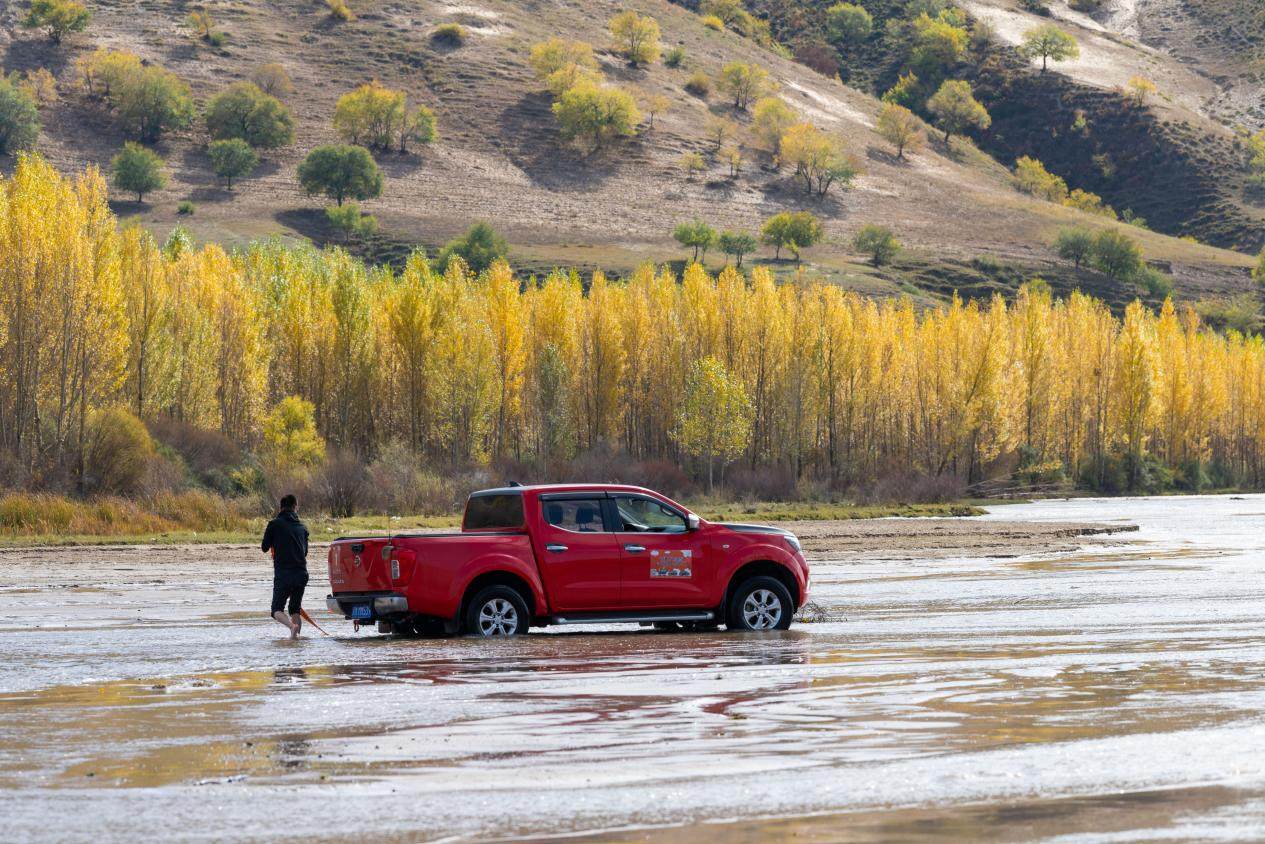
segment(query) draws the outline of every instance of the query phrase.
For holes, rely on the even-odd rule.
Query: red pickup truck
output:
[[[486,636],[522,634],[531,626],[630,622],[674,628],[786,629],[809,593],[809,571],[798,540],[791,532],[772,527],[708,522],[662,495],[640,487],[617,485],[541,485],[488,489],[469,496],[460,533],[338,538],[329,548],[330,610],[362,623],[377,622],[379,631],[405,635],[444,631]]]

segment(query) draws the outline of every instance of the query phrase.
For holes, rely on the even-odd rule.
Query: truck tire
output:
[[[480,637],[507,636],[526,634],[530,623],[530,617],[525,600],[516,590],[508,586],[494,585],[480,590],[468,604],[463,622],[463,632]]]
[[[726,615],[727,629],[745,631],[784,630],[789,628],[794,610],[789,592],[778,579],[768,576],[757,576],[744,581],[733,591]]]

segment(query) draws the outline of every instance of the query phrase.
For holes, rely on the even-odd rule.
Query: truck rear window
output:
[[[520,529],[524,526],[524,514],[522,496],[517,494],[477,496],[470,498],[467,504],[462,526],[463,530]]]

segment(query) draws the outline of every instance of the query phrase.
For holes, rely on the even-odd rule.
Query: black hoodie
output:
[[[262,552],[273,551],[275,574],[298,572],[306,572],[306,562],[309,534],[308,530],[293,510],[286,510],[280,512],[266,527],[261,544]]]

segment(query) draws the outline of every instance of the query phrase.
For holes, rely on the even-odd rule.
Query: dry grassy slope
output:
[[[856,191],[819,201],[805,200],[785,176],[750,167],[735,185],[724,179],[718,164],[708,179],[685,183],[676,164],[683,150],[708,148],[701,129],[708,112],[730,113],[718,97],[706,104],[681,90],[689,70],[630,70],[611,54],[601,56],[609,78],[671,96],[674,108],[640,136],[613,151],[588,158],[559,148],[548,101],[525,64],[531,43],[558,33],[606,45],[605,22],[628,3],[537,0],[515,3],[486,0],[462,4],[351,0],[359,18],[351,24],[334,24],[317,0],[204,3],[231,39],[223,53],[197,44],[182,24],[190,5],[176,0],[90,0],[96,17],[90,30],[57,49],[14,25],[20,9],[0,10],[0,52],[5,70],[50,66],[70,89],[70,62],[77,53],[103,45],[130,49],[177,72],[190,83],[199,102],[264,62],[278,60],[288,67],[299,90],[290,100],[299,121],[296,145],[270,156],[256,177],[230,193],[215,186],[198,132],[166,139],[160,149],[172,171],[172,184],[143,209],[119,204],[160,232],[176,223],[175,204],[186,197],[198,204],[190,224],[198,237],[238,243],[272,233],[295,234],[310,230],[318,202],[304,196],[295,182],[294,169],[308,148],[335,140],[329,121],[338,95],[374,77],[433,106],[439,116],[441,141],[419,155],[379,157],[388,178],[383,198],[366,204],[389,232],[434,245],[478,219],[488,219],[510,237],[516,256],[538,264],[565,263],[625,268],[642,256],[680,257],[668,237],[674,223],[700,216],[720,227],[753,228],[779,210],[805,207],[827,218],[828,241],[807,256],[820,269],[872,293],[894,290],[896,282],[862,271],[848,254],[846,241],[862,222],[886,223],[924,257],[966,259],[985,254],[1037,266],[1052,261],[1044,243],[1058,225],[1077,221],[1078,213],[1025,198],[1009,189],[1004,170],[979,153],[934,149],[907,163],[896,163],[871,130],[876,101],[726,33],[707,31],[693,14],[669,3],[644,0],[630,4],[660,19],[666,43],[686,46],[690,67],[714,71],[732,59],[755,60],[769,67],[787,99],[809,119],[844,135],[867,164]],[[66,170],[106,162],[124,140],[107,116],[75,93],[47,112],[40,149]],[[1172,263],[1180,288],[1191,295],[1221,294],[1246,287],[1246,257],[1142,232],[1149,256]],[[458,50],[435,47],[427,37],[434,24],[454,20],[467,25],[472,38]]]

